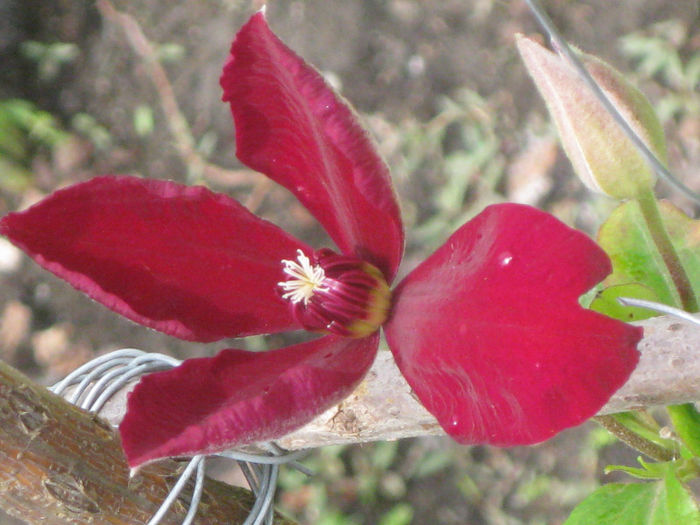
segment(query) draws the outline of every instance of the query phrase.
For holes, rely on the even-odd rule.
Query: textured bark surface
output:
[[[380,352],[369,373],[353,394],[300,429],[276,441],[280,446],[292,450],[336,444],[355,443],[432,435],[444,435],[443,430],[413,395],[410,388],[396,366],[390,352]],[[639,408],[700,401],[700,327],[669,317],[659,317],[636,323],[645,328],[645,335],[639,346],[641,357],[639,365],[625,385],[617,391],[598,414],[602,415]],[[120,421],[125,409],[126,391],[122,391],[101,414],[116,425]]]
[[[277,441],[280,446],[291,449],[330,444],[349,443],[429,435],[445,434],[435,420],[412,395],[411,390],[399,372],[389,352],[381,352],[366,379],[351,396],[301,429]],[[637,323],[645,328],[645,335],[639,346],[641,357],[639,364],[626,384],[616,392],[598,414],[602,415],[644,407],[669,405],[700,400],[700,327],[669,317],[660,317]]]
[[[31,524],[118,524],[129,525],[147,523],[175,483],[184,464],[168,461],[145,467],[131,479],[117,433],[103,419],[75,407],[0,361],[0,507],[8,514]],[[207,479],[195,524],[234,524],[244,522],[255,499],[249,491]],[[191,484],[181,494],[161,524],[180,524],[187,511],[192,489]],[[280,517],[275,523],[283,524],[292,523]]]
[[[27,379],[10,367],[0,363],[0,507],[10,514],[32,523],[109,523],[119,524],[146,523],[175,482],[178,464],[168,461],[146,467],[130,481],[117,435],[106,421],[73,406]],[[352,443],[444,434],[433,418],[417,401],[395,365],[389,352],[381,352],[369,374],[352,395],[304,427],[276,442],[288,449],[308,448],[341,443]],[[606,414],[642,407],[691,402],[700,398],[700,328],[666,316],[641,322],[646,332],[640,347],[642,356],[638,367],[629,380],[599,413]],[[252,503],[250,492],[208,480],[196,523],[241,523]],[[116,425],[124,413],[128,387],[107,404],[101,415]],[[163,523],[180,523],[187,509],[189,489],[185,491]]]

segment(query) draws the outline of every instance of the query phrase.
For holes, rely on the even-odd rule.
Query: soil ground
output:
[[[613,204],[589,194],[575,177],[558,146],[542,105],[512,45],[515,32],[536,33],[538,29],[524,3],[492,0],[336,0],[270,1],[266,9],[272,29],[291,47],[330,78],[365,118],[392,170],[409,232],[404,272],[427,254],[459,222],[490,202],[515,199],[548,209],[570,224],[592,233]],[[51,113],[71,138],[59,146],[38,145],[23,160],[33,176],[19,189],[0,184],[0,214],[11,211],[64,185],[106,173],[129,173],[208,185],[232,195],[311,243],[323,243],[324,235],[287,192],[246,171],[235,159],[231,118],[220,99],[219,74],[235,31],[261,3],[241,0],[113,0],[114,7],[131,15],[160,53],[178,103],[202,157],[228,171],[217,174],[203,172],[179,151],[150,70],[129,44],[124,29],[90,3],[67,0],[0,0],[0,99],[20,97]],[[310,460],[321,470],[316,478],[302,483],[290,476],[283,481],[279,503],[304,523],[381,523],[410,523],[388,520],[386,512],[408,508],[416,524],[557,524],[602,479],[601,464],[634,461],[634,454],[618,446],[608,446],[591,424],[582,426],[537,447],[503,450],[490,447],[458,447],[446,439],[407,440],[397,445],[354,447],[320,453]],[[127,346],[183,357],[210,355],[233,342],[204,345],[187,343],[138,327],[82,296],[23,257],[15,261],[10,250],[0,269],[0,357],[48,384],[96,354]],[[569,41],[627,71],[656,102],[678,91],[663,75],[643,75],[638,61],[621,51],[620,37],[636,31],[650,38],[662,32],[683,60],[700,51],[700,18],[697,0],[643,0],[571,2],[551,0],[543,4]],[[700,190],[700,127],[697,114],[683,108],[664,120],[670,145],[670,166],[686,183]],[[69,58],[52,57],[48,44],[71,43]],[[47,50],[38,58],[26,50],[28,41],[42,42]],[[391,458],[382,470],[372,467],[382,453]],[[284,342],[277,336],[262,340],[272,348]]]

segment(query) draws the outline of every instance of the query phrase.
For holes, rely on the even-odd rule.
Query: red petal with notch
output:
[[[297,248],[310,253],[308,247],[274,225],[256,217],[232,199],[202,187],[187,187],[172,182],[140,179],[133,177],[100,177],[58,191],[26,211],[6,215],[0,222],[0,232],[25,251],[44,267],[111,309],[139,323],[183,339],[203,341],[300,328],[291,315],[288,303],[280,298],[276,282],[284,280],[281,259],[295,259]]]
[[[271,32],[262,13],[257,13],[237,34],[221,79],[225,101],[230,102],[236,126],[237,156],[242,162],[288,188],[321,223],[342,252],[356,255],[380,268],[390,283],[399,264],[403,248],[403,228],[388,169],[350,108],[341,101],[318,73],[287,47]]]
[[[578,297],[610,273],[610,263],[604,252],[588,238],[545,213],[524,205],[507,204],[490,206],[450,237],[445,244],[401,282],[394,294],[393,316],[385,327],[388,343],[404,376],[428,410],[435,415],[445,431],[464,444],[487,443],[505,446],[537,443],[590,418],[626,380],[639,360],[636,346],[642,335],[642,330],[579,307]]]
[[[376,333],[367,338],[353,339],[330,336],[269,352],[248,352],[240,350],[224,350],[213,358],[190,359],[174,369],[145,376],[129,396],[126,416],[120,426],[123,447],[131,467],[162,457],[216,452],[239,445],[277,438],[303,425],[351,393],[370,367],[376,354],[379,337]]]

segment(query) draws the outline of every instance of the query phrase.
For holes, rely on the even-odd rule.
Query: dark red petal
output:
[[[145,376],[129,396],[126,416],[120,426],[123,446],[130,465],[134,467],[148,461],[164,457],[214,452],[240,445],[277,438],[301,426],[351,393],[373,363],[378,343],[378,333],[366,338],[353,339],[330,336],[270,352],[248,352],[240,350],[224,350],[215,357],[187,360],[178,368]]]
[[[393,316],[386,326],[387,339],[400,368],[421,401],[455,440],[464,443],[487,443],[505,446],[536,443],[591,417],[626,380],[638,361],[636,346],[642,335],[642,330],[579,307],[577,298],[611,271],[607,255],[588,238],[541,211],[523,205],[507,204],[490,206],[450,237],[445,244],[408,276],[395,290]]]
[[[202,187],[188,187],[165,181],[145,180],[132,177],[100,177],[56,192],[26,211],[7,215],[0,222],[0,232],[25,251],[44,267],[115,311],[137,322],[183,339],[209,341],[228,337],[295,329],[299,327],[291,316],[288,304],[278,293],[277,282],[283,280],[281,259],[295,259],[297,248],[312,253],[305,245],[270,223],[256,217],[232,199]]]
[[[387,168],[351,109],[340,100],[319,74],[279,40],[270,30],[262,13],[257,13],[237,34],[221,79],[225,101],[230,102],[236,126],[237,155],[242,162],[288,188],[322,224],[343,253],[356,255],[380,268],[390,282],[396,271],[403,251],[403,233],[399,210]]]

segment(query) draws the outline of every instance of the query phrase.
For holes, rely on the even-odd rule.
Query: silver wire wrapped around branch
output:
[[[49,389],[54,393],[63,396],[71,403],[91,412],[98,413],[117,396],[145,374],[174,367],[180,364],[179,360],[163,354],[147,353],[134,349],[122,349],[96,358],[80,367]],[[256,454],[234,451],[227,451],[217,455],[236,461],[255,496],[255,501],[243,525],[272,525],[275,518],[273,504],[280,464],[286,464],[308,474],[308,470],[296,462],[305,452],[288,453],[273,443],[261,444],[262,453]],[[195,476],[194,487],[188,511],[181,525],[191,525],[196,515],[202,495],[207,455],[195,455],[190,461],[160,507],[146,525],[156,525],[160,523],[191,477]]]

